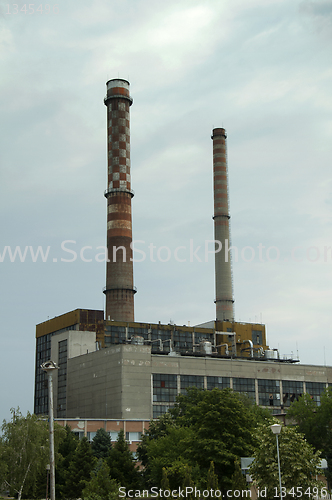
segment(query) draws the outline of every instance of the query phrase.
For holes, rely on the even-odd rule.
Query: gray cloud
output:
[[[310,262],[305,254],[311,246],[321,251],[331,243],[331,110],[332,106],[329,35],[330,12],[327,3],[253,0],[231,2],[187,0],[155,3],[150,0],[128,1],[74,1],[69,3],[59,2],[59,14],[5,14],[0,33],[0,93],[2,140],[0,155],[0,255],[5,245],[51,246],[51,256],[60,256],[62,240],[76,240],[76,247],[105,245],[106,207],[103,194],[106,184],[106,109],[103,103],[106,80],[118,76],[130,79],[134,103],[131,109],[131,125],[134,238],[175,249],[193,239],[197,247],[213,237],[212,164],[211,128],[225,125],[228,135],[232,243],[240,250],[250,245],[257,251],[253,262],[233,261],[236,320],[265,320],[270,344],[288,354],[298,343],[302,362],[321,363],[324,344],[328,354],[330,325],[331,261]],[[99,263],[1,262],[1,371],[5,379],[18,362],[29,375],[23,380],[13,375],[13,390],[1,392],[1,418],[8,417],[11,405],[32,410],[35,324],[75,308],[103,308],[104,265]],[[214,267],[212,258],[207,262],[135,262],[136,320],[195,324],[214,318]],[[280,251],[279,262],[259,261],[257,248],[260,243],[266,248],[276,246]],[[295,255],[304,261],[290,261],[293,247],[301,247]],[[310,348],[315,334],[317,354]]]

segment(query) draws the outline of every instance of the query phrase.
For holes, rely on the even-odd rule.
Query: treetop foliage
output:
[[[98,429],[94,438],[93,439],[91,447],[92,447],[92,451],[95,457],[99,459],[100,458],[106,458],[108,455],[112,445],[111,444],[111,440],[110,435],[106,432],[104,428],[99,428],[101,429]]]
[[[315,452],[313,448],[296,428],[290,426],[283,427],[278,439],[279,443],[279,448],[281,479],[282,485],[289,492],[294,486],[302,489],[302,495],[309,488],[317,487],[322,488],[324,485],[316,481],[316,475],[320,474],[319,466],[320,462],[320,452]],[[267,498],[273,498],[279,490],[279,480],[276,437],[272,432],[269,426],[260,425],[257,432],[259,444],[254,454],[254,461],[250,467],[250,473],[260,487],[263,488],[267,487]],[[284,498],[293,498],[289,495]]]
[[[142,465],[140,471],[122,430],[112,446],[109,434],[103,429],[98,430],[91,444],[84,438],[80,440],[69,427],[63,428],[55,424],[56,498],[66,500],[81,497],[85,500],[115,500],[120,486],[133,490],[148,489],[153,486],[171,490],[195,485],[198,489],[221,490],[223,494],[228,490],[244,490],[247,486],[240,465],[240,457],[255,456],[251,474],[262,487],[269,485],[269,496],[274,497],[278,481],[276,439],[269,427],[274,421],[269,411],[258,407],[247,396],[228,389],[207,391],[190,387],[185,395],[179,395],[173,409],[156,420],[152,421],[137,449],[138,457]],[[321,396],[320,406],[306,394],[290,406],[289,415],[298,422],[298,427],[290,426],[283,428],[280,437],[280,452],[283,486],[290,488],[295,485],[303,488],[315,486],[314,478],[320,458],[318,450],[322,450],[329,463],[332,463],[332,392],[328,390]],[[12,495],[16,494],[20,498],[45,498],[46,482],[46,465],[49,461],[49,433],[47,420],[28,413],[25,418],[18,410],[12,410],[12,421],[3,423],[0,441],[0,483],[4,483]],[[307,442],[297,430],[301,429],[307,438]]]
[[[5,483],[11,494],[17,494],[19,500],[22,497],[28,495],[34,496],[37,492],[40,474],[45,473],[47,463],[49,460],[49,440],[48,421],[28,412],[26,416],[23,416],[19,409],[11,409],[12,419],[8,422],[4,421],[1,428],[2,434],[0,441],[0,450],[1,454],[0,458],[2,482]],[[59,426],[55,426],[54,433],[56,451],[65,430]]]
[[[122,429],[118,435],[117,441],[113,445],[109,451],[107,461],[110,471],[110,477],[118,482],[122,486],[128,489],[139,489],[141,481],[139,470],[133,458],[133,455],[129,448],[128,444],[124,437],[124,433]]]
[[[110,472],[109,468],[107,464],[103,459],[99,459],[96,466],[91,473],[91,477],[90,481],[87,481],[85,487],[82,492],[84,500],[114,500],[118,499],[119,484],[115,480],[110,478]]]
[[[231,485],[231,477],[235,469],[235,461],[242,456],[251,456],[256,442],[254,430],[258,421],[267,421],[265,413],[259,413],[253,404],[241,395],[229,389],[206,391],[195,388],[189,388],[186,395],[178,396],[176,405],[169,413],[159,418],[157,422],[152,423],[138,448],[139,458],[145,467],[145,480],[152,486],[160,486],[164,467],[167,472],[167,476],[171,487],[178,487],[188,476],[189,468],[197,485],[206,486],[211,463],[213,461],[214,473],[221,489],[225,489]]]
[[[305,394],[300,397],[298,401],[294,401],[291,405],[287,413],[287,417],[293,418],[300,432],[303,433],[309,443],[317,450],[322,450],[322,455],[326,458],[328,465],[328,469],[326,475],[330,483],[332,482],[332,395],[332,391],[329,387],[321,395],[320,400],[320,404],[313,400],[309,394]]]
[[[91,478],[92,471],[96,463],[96,459],[93,455],[90,444],[85,436],[79,442],[71,460],[69,467],[63,492],[66,499],[75,499],[80,497],[84,488],[85,488],[86,484]]]

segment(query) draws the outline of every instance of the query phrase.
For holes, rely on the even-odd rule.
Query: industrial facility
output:
[[[152,418],[157,418],[174,405],[177,395],[185,392],[189,386],[208,390],[228,387],[247,395],[257,404],[270,408],[274,414],[284,414],[293,400],[308,392],[317,402],[324,389],[332,384],[332,367],[303,365],[296,359],[281,356],[266,344],[265,324],[235,322],[231,258],[225,248],[225,241],[230,244],[230,226],[227,153],[227,136],[224,128],[215,128],[212,132],[214,191],[215,287],[216,316],[212,321],[194,326],[181,326],[173,324],[137,323],[134,318],[134,298],[136,291],[133,274],[131,201],[134,195],[131,185],[130,142],[130,107],[133,102],[129,90],[129,82],[122,79],[114,79],[107,82],[107,93],[104,102],[107,107],[108,167],[108,185],[104,194],[107,200],[107,235],[108,261],[106,266],[105,311],[78,309],[36,325],[36,361],[34,410],[36,414],[46,414],[48,410],[48,392],[45,373],[39,368],[44,361],[52,360],[60,367],[54,379],[54,406],[56,419],[63,424],[68,423],[75,431],[92,439],[97,429],[103,426],[115,440],[118,431],[123,428],[129,441],[136,442]]]

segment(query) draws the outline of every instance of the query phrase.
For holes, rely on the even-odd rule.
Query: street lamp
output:
[[[280,463],[279,450],[278,437],[281,431],[281,424],[274,424],[270,426],[270,427],[272,431],[276,436],[277,450],[278,466],[279,482],[280,496],[280,500],[282,499],[282,495],[281,476]]]
[[[58,369],[56,363],[52,361],[48,361],[41,364],[41,369],[47,373],[48,379],[48,394],[49,416],[49,435],[50,457],[50,500],[55,500],[55,464],[54,441],[54,427],[53,404],[53,375],[54,371]]]

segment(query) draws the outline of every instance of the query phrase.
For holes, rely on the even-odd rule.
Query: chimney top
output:
[[[221,136],[225,138],[225,139],[227,138],[226,131],[224,128],[215,128],[214,130],[213,128],[211,139],[216,138],[214,137]]]

